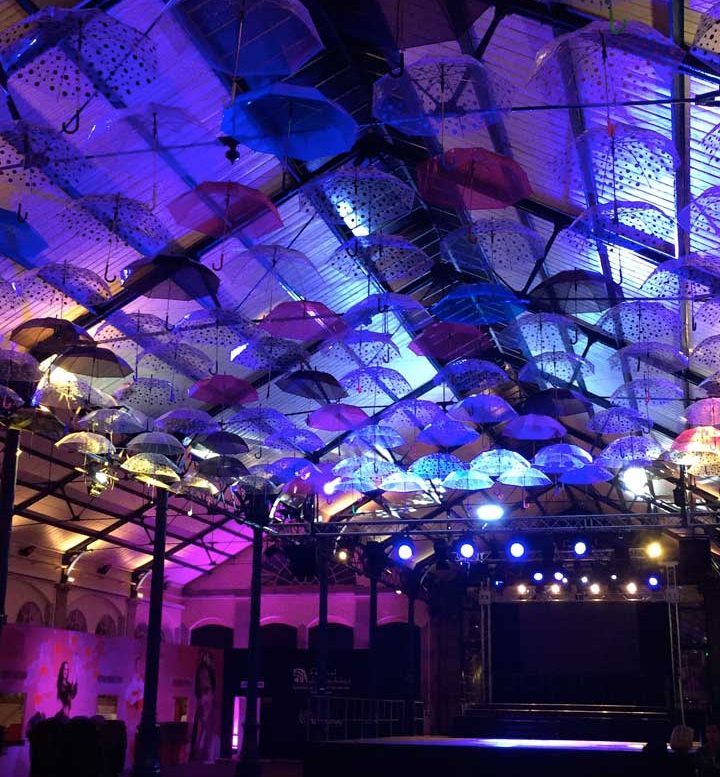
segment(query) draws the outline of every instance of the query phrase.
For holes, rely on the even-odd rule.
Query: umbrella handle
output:
[[[80,111],[78,108],[74,113],[69,120],[62,123],[61,127],[63,133],[71,135],[71,134],[75,134],[79,131],[80,125]]]
[[[358,242],[357,238],[354,238],[349,241],[354,246],[352,250],[348,247],[344,248],[347,254],[350,258],[357,258],[359,253]]]
[[[216,264],[214,261],[212,264],[212,268],[216,273],[222,270],[224,266],[225,258],[224,251],[221,253],[219,262]]]
[[[22,203],[18,203],[16,214],[17,221],[20,223],[24,223],[27,222],[29,214],[27,210],[23,211],[22,207]]]
[[[614,12],[611,1],[609,8],[609,29],[610,33],[615,34],[620,34],[624,32],[627,26],[627,19],[623,19],[619,21],[615,20]]]
[[[389,71],[389,75],[393,78],[398,79],[404,76],[405,70],[405,61],[404,52],[398,52],[399,56],[399,63],[397,68],[394,68]]]
[[[216,363],[215,365],[208,368],[208,372],[213,376],[218,374],[218,364]]]
[[[107,283],[112,283],[116,281],[117,280],[117,276],[116,275],[110,276],[109,273],[109,264],[106,264],[103,275],[104,279]]]

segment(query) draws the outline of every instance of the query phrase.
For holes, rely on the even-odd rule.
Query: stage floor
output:
[[[627,752],[641,752],[646,743],[640,742],[626,742],[587,740],[543,740],[516,738],[459,738],[440,736],[411,736],[409,737],[392,737],[373,739],[351,740],[360,744],[411,745],[450,747],[495,748],[520,748],[550,750],[585,750]]]

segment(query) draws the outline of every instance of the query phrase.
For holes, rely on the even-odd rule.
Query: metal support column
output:
[[[10,428],[6,434],[2,465],[0,473],[0,636],[3,626],[7,622],[6,601],[9,566],[10,544],[17,475],[17,464],[20,432]]]
[[[377,579],[371,576],[370,581],[369,606],[369,648],[368,695],[371,700],[377,698],[377,627],[378,605]]]
[[[410,592],[408,593],[407,640],[407,662],[406,685],[405,720],[405,733],[408,735],[414,735],[415,731],[416,672],[415,670],[417,659],[416,655],[415,634],[415,607],[416,597]]]
[[[684,693],[682,675],[682,656],[679,619],[679,588],[677,582],[677,564],[668,564],[666,568],[666,598],[668,610],[668,618],[670,645],[670,651],[674,707],[674,711],[679,717],[679,721],[685,725]]]

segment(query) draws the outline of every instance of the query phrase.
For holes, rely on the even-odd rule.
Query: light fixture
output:
[[[502,505],[495,503],[486,503],[478,506],[476,512],[477,518],[481,520],[490,522],[502,519],[505,511]]]
[[[624,470],[621,475],[621,479],[623,484],[627,490],[636,495],[645,492],[647,488],[648,478],[645,468],[637,466],[631,466]]]
[[[600,585],[597,583],[593,583],[589,586],[589,590],[592,595],[599,595],[600,593]]]
[[[588,544],[583,540],[579,540],[574,543],[573,550],[575,555],[579,557],[583,556],[587,553],[588,549]]]
[[[613,581],[617,581],[618,577],[617,574],[614,573],[610,575],[610,579]]]
[[[657,541],[652,541],[646,546],[645,551],[647,556],[652,559],[656,559],[660,558],[663,554],[663,549],[661,543]]]
[[[475,557],[478,551],[476,544],[471,536],[465,536],[460,539],[457,546],[457,554],[464,560],[469,560]]]
[[[626,588],[627,593],[631,595],[635,595],[637,592],[637,587],[636,583],[631,581],[631,582],[627,583]]]
[[[405,562],[410,561],[413,557],[415,552],[415,548],[412,542],[406,539],[399,542],[395,547],[395,554],[399,560]]]
[[[647,582],[649,587],[652,588],[658,588],[660,585],[660,581],[657,575],[650,575],[648,578]]]
[[[550,590],[553,595],[557,595],[561,592],[561,588],[559,584],[558,583],[554,583],[550,586]]]
[[[542,572],[540,571],[536,571],[533,575],[532,577],[534,581],[538,583],[542,582],[544,577]]]
[[[520,541],[515,540],[510,543],[508,547],[508,551],[510,556],[514,559],[520,559],[524,556],[526,552],[526,548],[524,544]]]
[[[348,560],[349,556],[347,549],[341,548],[337,550],[336,556],[339,561],[344,563]]]
[[[563,580],[564,576],[563,572],[559,571],[555,571],[553,576],[554,578],[557,582],[561,582]]]
[[[398,588],[395,590],[396,595],[402,595],[402,590]]]
[[[584,585],[585,585],[588,583],[589,579],[586,575],[584,575],[580,578],[580,582]]]
[[[519,595],[524,595],[527,593],[528,589],[526,585],[524,584],[519,584],[517,587],[517,591]]]

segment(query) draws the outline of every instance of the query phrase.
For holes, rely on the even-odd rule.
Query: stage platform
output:
[[[391,777],[395,775],[411,775],[415,777],[531,777],[622,777],[659,774],[658,762],[643,752],[644,743],[615,741],[473,738],[454,738],[435,736],[423,736],[316,743],[309,745],[304,762],[303,777],[326,777],[329,773],[344,777]],[[675,754],[667,753],[667,767],[679,766],[678,773],[683,773],[682,765]]]

